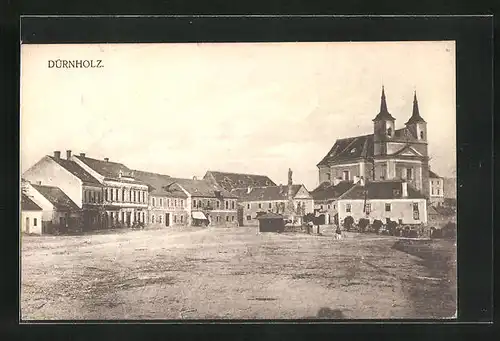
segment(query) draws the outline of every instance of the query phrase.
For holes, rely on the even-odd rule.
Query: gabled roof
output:
[[[407,186],[408,197],[402,197],[402,181],[377,181],[375,182],[367,182],[364,187],[358,184],[347,193],[341,197],[342,200],[346,199],[348,200],[365,199],[424,199],[425,196],[409,184]]]
[[[353,182],[343,181],[335,185],[328,182],[324,182],[311,192],[310,193],[314,199],[319,201],[322,200],[330,200],[336,199],[353,187],[356,184]]]
[[[211,175],[215,179],[216,183],[225,189],[230,191],[236,188],[243,188],[261,186],[277,186],[268,176],[263,175],[249,174],[237,173],[214,171],[207,171],[207,172],[204,178],[207,179]]]
[[[374,138],[373,134],[369,134],[371,135],[367,135],[345,138],[341,139],[337,139],[334,145],[324,158],[320,162],[317,166],[326,165],[330,162],[337,161],[345,161],[357,158],[361,158],[372,157],[374,154]]]
[[[441,177],[429,169],[429,178],[441,178]]]
[[[60,188],[51,186],[39,185],[32,185],[35,189],[49,201],[57,210],[64,211],[75,211],[80,209]]]
[[[78,155],[73,156],[80,160],[92,169],[101,175],[106,179],[117,180],[126,180],[120,178],[120,172],[123,176],[127,175],[127,181],[127,182],[138,183],[143,183],[133,178],[133,174],[132,170],[131,170],[123,164],[109,161],[95,159],[84,156]],[[132,176],[130,179],[128,176]]]
[[[283,219],[285,218],[281,215],[273,212],[269,212],[267,213],[266,213],[257,217],[258,220],[265,219]]]
[[[207,180],[199,180],[179,178],[170,178],[174,181],[187,191],[192,197],[206,197],[215,198],[219,197],[228,198],[236,198],[236,196],[223,188]]]
[[[236,189],[231,192],[237,196],[240,200],[245,201],[265,201],[284,200],[288,200],[288,185],[283,185],[281,186],[274,186],[252,187],[249,194],[247,188]],[[292,196],[294,197],[303,185],[295,184],[297,185],[292,185]]]
[[[52,156],[48,156],[54,161],[81,180],[83,183],[95,185],[101,185],[99,181],[96,179],[89,173],[79,165],[75,162],[70,160],[60,158],[56,158]]]
[[[148,185],[150,195],[165,196],[184,198],[187,198],[187,196],[184,191],[183,191],[176,186],[173,178],[167,175],[149,172],[134,170],[134,174],[135,178],[143,182]]]
[[[40,211],[43,209],[40,207],[34,202],[26,195],[23,192],[21,199],[21,210],[26,211]]]

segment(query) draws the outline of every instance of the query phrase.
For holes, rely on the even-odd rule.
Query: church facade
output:
[[[384,181],[403,180],[429,198],[429,165],[427,131],[427,124],[420,114],[416,92],[413,101],[413,109],[411,115],[403,128],[396,129],[395,119],[388,110],[384,88],[382,88],[380,111],[373,120],[373,134],[338,139],[328,153],[317,165],[319,172],[319,184],[326,182],[332,183],[340,181],[356,181],[362,178],[368,181]]]

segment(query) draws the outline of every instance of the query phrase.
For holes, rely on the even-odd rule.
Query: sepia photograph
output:
[[[456,43],[451,41],[218,43],[21,44],[20,133],[20,317],[22,322],[66,320],[262,320],[457,319]]]

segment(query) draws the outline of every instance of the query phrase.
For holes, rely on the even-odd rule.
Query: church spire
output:
[[[425,120],[421,117],[419,112],[418,101],[416,91],[414,93],[413,108],[412,115],[406,124],[406,125],[415,123],[424,122],[425,124]]]
[[[388,112],[387,106],[385,93],[384,86],[382,86],[381,102],[380,107],[380,111],[376,117],[372,120],[375,121],[386,120],[395,121],[394,117]]]

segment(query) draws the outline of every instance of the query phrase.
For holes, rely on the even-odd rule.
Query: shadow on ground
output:
[[[331,309],[327,307],[324,307],[320,308],[316,316],[305,317],[307,318],[305,319],[320,319],[337,320],[344,319],[346,318],[343,312],[339,309]]]

